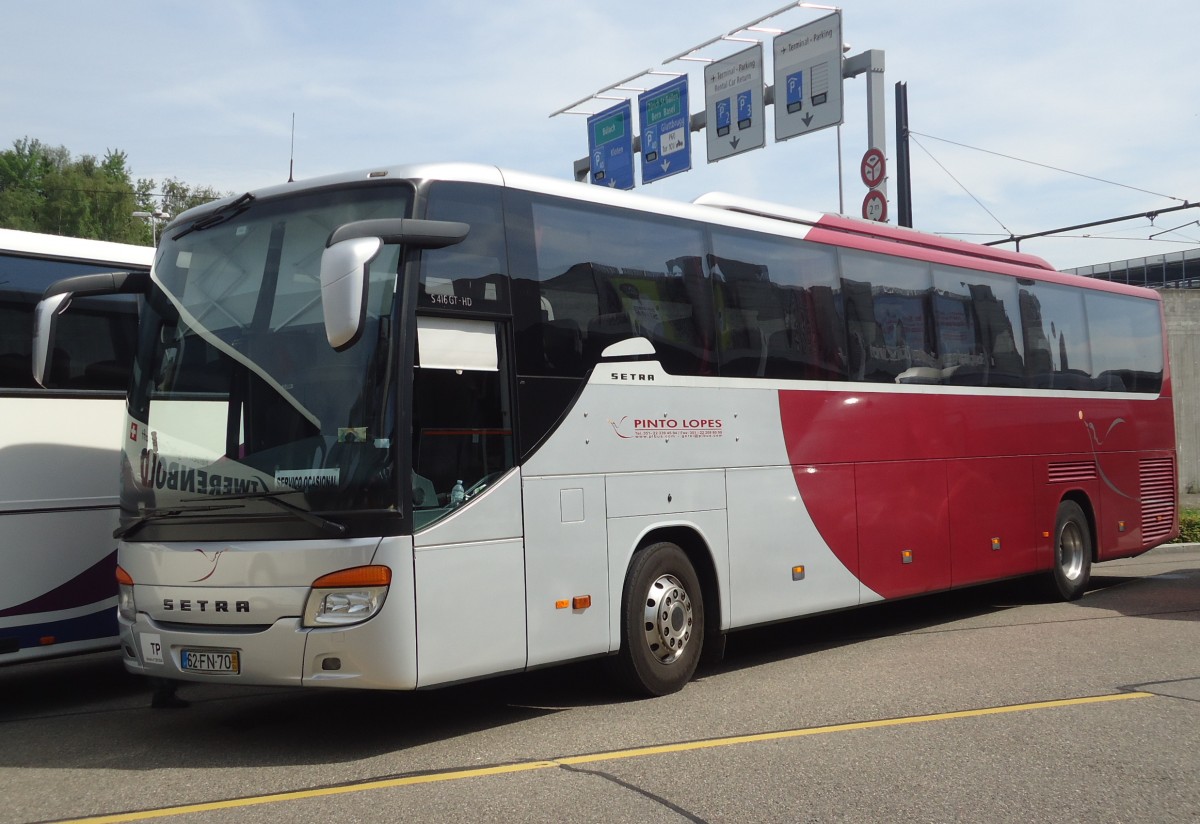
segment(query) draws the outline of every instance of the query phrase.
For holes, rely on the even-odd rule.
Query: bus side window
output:
[[[525,377],[582,378],[593,367],[609,344],[635,336],[647,337],[653,344],[665,371],[678,374],[711,374],[714,370],[715,348],[711,288],[703,268],[704,234],[699,228],[674,220],[643,213],[631,214],[597,205],[546,197],[511,195],[508,232],[514,258],[514,314],[518,352],[518,373]]]
[[[426,216],[430,219],[465,222],[471,227],[464,242],[441,249],[425,250],[422,255],[418,305],[423,308],[506,314],[510,311],[508,284],[508,267],[501,191],[497,187],[442,181],[432,187]]]
[[[1024,362],[1019,335],[1015,334],[1014,320],[1017,316],[1017,286],[1014,280],[970,270],[938,265],[934,267],[935,304],[935,321],[939,351],[942,359],[944,384],[1017,388],[1024,386]]]
[[[841,302],[836,253],[831,248],[794,239],[750,235],[724,229],[714,230],[712,238],[714,253],[707,256],[718,322],[717,337],[720,348],[720,372],[725,376],[795,379],[845,380],[847,369],[845,357],[845,326],[839,306]]]
[[[1032,388],[1080,390],[1092,390],[1090,352],[1082,292],[1054,284],[1036,283],[1020,288],[1020,305],[1026,353],[1027,380]]]
[[[129,294],[74,299],[70,310],[61,316],[51,359],[50,390],[96,390],[123,393],[128,389],[129,375],[137,337],[138,300]],[[0,389],[39,389],[32,377],[31,340],[34,307],[46,287],[57,279],[92,272],[110,271],[120,267],[7,256],[0,258]]]
[[[934,340],[933,313],[930,306],[933,293],[932,274],[929,265],[922,262],[842,249],[841,258],[844,292],[846,296],[846,318],[854,376],[861,380],[872,382],[941,383],[941,359]]]
[[[1161,389],[1164,362],[1161,341],[1161,317],[1157,302],[1130,296],[1088,292],[1085,298],[1090,335],[1093,375],[1100,390],[1159,393]]]

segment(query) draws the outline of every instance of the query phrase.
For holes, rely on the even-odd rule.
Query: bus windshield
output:
[[[130,399],[121,500],[123,531],[153,522],[189,523],[191,514],[207,513],[207,521],[287,512],[334,527],[338,522],[311,518],[307,513],[396,508],[391,480],[395,420],[393,318],[400,247],[388,244],[369,265],[367,321],[359,341],[338,353],[327,342],[323,322],[319,271],[322,251],[333,229],[355,220],[407,217],[412,198],[408,187],[386,186],[329,190],[256,202],[250,197],[167,232],[159,249],[141,332]]]

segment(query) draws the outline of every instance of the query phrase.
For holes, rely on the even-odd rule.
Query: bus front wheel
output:
[[[622,600],[621,649],[613,664],[613,673],[621,684],[636,693],[649,696],[662,696],[678,691],[690,680],[696,669],[704,643],[704,602],[699,580],[685,552],[674,543],[661,542],[649,546],[635,554],[627,574]]]
[[[1092,556],[1092,540],[1087,518],[1079,504],[1070,500],[1061,502],[1058,512],[1054,535],[1054,559],[1049,589],[1064,600],[1076,600],[1082,596],[1090,579]]]

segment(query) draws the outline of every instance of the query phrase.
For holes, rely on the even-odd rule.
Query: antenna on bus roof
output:
[[[294,145],[295,123],[295,114],[292,113],[291,145],[290,149],[289,166],[289,176],[288,183],[294,183]]]

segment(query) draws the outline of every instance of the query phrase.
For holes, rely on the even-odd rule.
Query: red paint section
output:
[[[952,394],[947,392],[864,392],[862,385],[848,384],[845,391],[780,391],[779,401],[784,440],[797,487],[816,528],[839,560],[872,591],[890,598],[1019,575],[1049,567],[1049,545],[1043,534],[1052,530],[1059,503],[1069,491],[1085,495],[1095,515],[1100,558],[1122,557],[1140,552],[1139,465],[1146,456],[1169,455],[1174,445],[1170,399],[1142,400],[1087,397],[1026,397]],[[1096,467],[1092,478],[1074,478],[1075,465]]]
[[[1039,567],[1038,550],[1040,544],[1034,507],[1035,470],[1030,457],[968,459],[949,462],[947,466],[948,499],[954,504],[949,512],[950,540],[954,550],[952,560],[952,580],[954,587],[1014,576]]]
[[[951,586],[950,544],[947,518],[946,461],[924,461],[859,464],[855,469],[859,526],[860,581],[886,599],[947,589]]]

